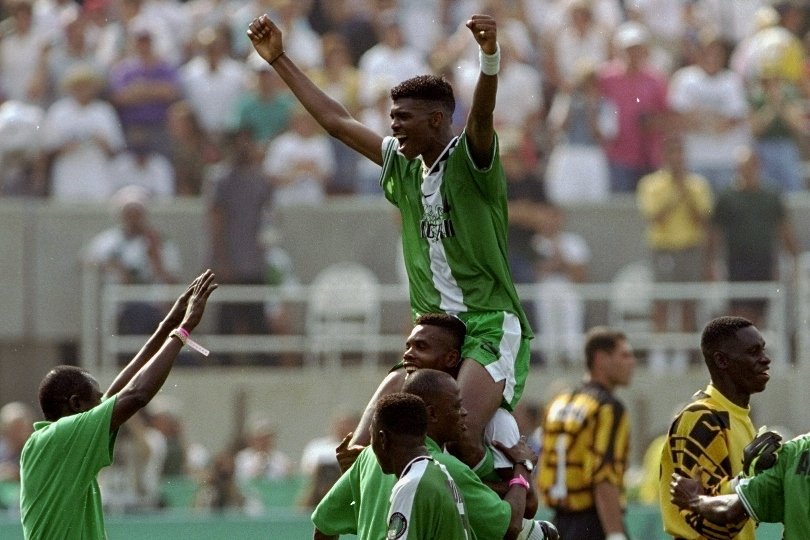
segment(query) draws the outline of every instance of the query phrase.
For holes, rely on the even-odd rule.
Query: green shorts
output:
[[[519,400],[524,389],[530,363],[530,338],[523,336],[519,319],[516,315],[506,312],[479,312],[475,313],[462,313],[458,316],[466,325],[467,331],[462,350],[462,357],[472,359],[484,366],[496,382],[505,381],[503,393],[502,407],[512,411]]]

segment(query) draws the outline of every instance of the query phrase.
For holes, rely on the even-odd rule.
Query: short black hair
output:
[[[49,421],[57,421],[61,416],[62,404],[67,402],[73,394],[83,397],[89,397],[92,391],[92,386],[89,379],[90,374],[85,370],[75,366],[60,365],[48,372],[40,383],[38,394],[39,402],[45,419]]]
[[[466,325],[458,317],[444,313],[436,312],[438,313],[427,313],[420,316],[415,320],[415,325],[434,326],[444,329],[453,337],[453,346],[456,350],[460,350],[463,344],[466,334]]]
[[[455,100],[453,90],[451,85],[445,78],[434,75],[420,75],[404,81],[393,87],[390,92],[391,98],[394,101],[401,99],[411,99],[420,100],[438,103],[445,107],[451,115],[455,110]]]
[[[704,360],[708,361],[713,353],[722,347],[726,341],[734,337],[738,330],[754,325],[751,321],[745,318],[736,316],[722,316],[712,320],[706,324],[702,332],[700,345]]]
[[[603,351],[609,354],[614,351],[619,342],[626,340],[626,334],[620,330],[604,326],[597,326],[590,329],[587,333],[585,339],[585,354],[586,366],[588,370],[592,370],[594,361],[597,351]]]
[[[423,438],[427,433],[427,413],[426,406],[423,400],[417,396],[409,393],[396,392],[382,397],[377,403],[374,414],[374,422],[376,429],[390,432],[396,435]]]
[[[423,368],[415,371],[407,376],[401,390],[404,393],[415,395],[422,399],[426,404],[431,403],[438,390],[442,388],[443,380],[448,378],[452,380],[452,376],[445,372],[433,369]]]

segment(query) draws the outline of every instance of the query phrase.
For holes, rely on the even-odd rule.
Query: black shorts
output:
[[[574,512],[564,511],[556,511],[552,523],[557,527],[561,539],[590,540],[605,540],[605,535],[596,508],[587,510]]]

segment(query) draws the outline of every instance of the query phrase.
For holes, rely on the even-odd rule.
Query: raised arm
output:
[[[111,430],[115,430],[140,409],[146,406],[163,385],[183,344],[177,337],[171,337],[170,331],[179,326],[190,332],[198,325],[204,312],[208,297],[217,286],[214,282],[214,274],[209,270],[205,270],[177,300],[166,317],[135,358],[125,367],[105,393],[105,397],[117,395],[116,403],[112,413]]]
[[[257,53],[271,65],[304,107],[329,134],[377,164],[382,165],[382,137],[353,118],[344,106],[330,97],[317,87],[284,52],[281,31],[266,14],[255,19],[250,23],[247,33]]]
[[[497,26],[493,17],[485,15],[473,15],[466,23],[480,47],[482,58],[482,69],[476,84],[465,130],[472,158],[478,167],[485,168],[490,164],[492,159],[494,132],[494,121],[493,116],[496,98],[498,81],[496,67],[499,63],[492,55],[499,55],[497,39]],[[483,71],[494,72],[493,74],[487,74]]]

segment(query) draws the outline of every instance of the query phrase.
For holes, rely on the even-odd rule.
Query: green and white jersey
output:
[[[446,468],[428,456],[421,456],[412,460],[404,469],[392,491],[388,516],[388,525],[387,540],[470,540],[474,539],[469,526],[467,513],[462,495]]]
[[[87,412],[64,417],[54,422],[35,422],[35,430],[26,443],[21,454],[21,480],[20,509],[25,539],[102,540],[106,538],[97,474],[102,468],[111,464],[116,433],[110,433],[111,418],[116,399],[112,397]]]
[[[756,522],[784,523],[784,540],[810,540],[810,512],[808,508],[810,497],[810,434],[805,434],[784,444],[779,453],[779,458],[773,467],[753,477],[742,479],[736,487],[736,491],[748,513]]]
[[[386,519],[390,494],[396,482],[396,476],[384,474],[370,446],[366,446],[350,468],[340,477],[315,508],[311,517],[316,528],[324,534],[331,535],[354,534],[361,540],[379,540],[385,537],[387,526]]]
[[[507,257],[507,232],[508,218],[505,175],[500,161],[496,136],[492,162],[486,170],[477,168],[469,152],[466,135],[462,134],[451,141],[435,164],[429,168],[420,158],[409,160],[400,153],[398,140],[389,136],[384,139],[382,147],[383,165],[380,183],[387,199],[399,208],[402,222],[402,243],[409,284],[411,308],[414,317],[428,312],[443,312],[455,315],[479,312],[511,312],[519,317],[523,336],[530,337],[532,333],[513,283]]]

